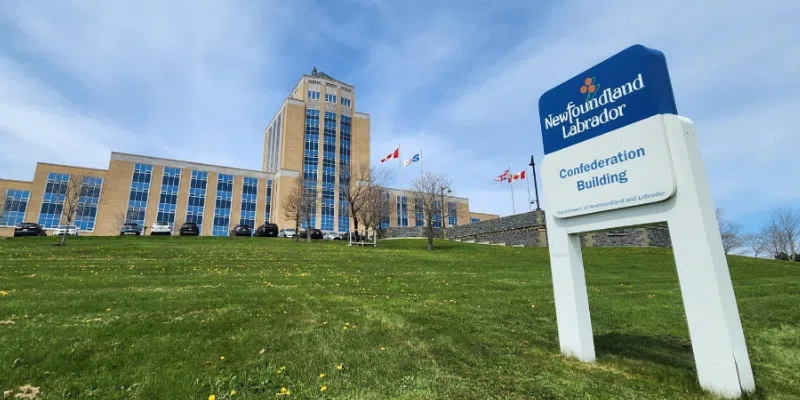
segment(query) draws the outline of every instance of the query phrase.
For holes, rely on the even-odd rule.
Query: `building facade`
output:
[[[202,235],[226,236],[234,225],[245,224],[254,228],[265,222],[275,223],[281,228],[294,227],[294,222],[286,218],[281,209],[282,202],[300,176],[306,189],[317,194],[321,200],[309,227],[336,232],[350,232],[352,224],[347,203],[341,189],[348,184],[351,168],[370,163],[370,115],[356,110],[356,88],[315,70],[309,75],[304,75],[278,110],[264,132],[262,167],[259,171],[115,152],[111,153],[108,169],[104,170],[37,162],[32,181],[0,180],[3,208],[0,224],[0,236],[12,236],[14,226],[24,222],[38,223],[46,229],[53,229],[63,222],[62,208],[66,184],[71,179],[82,178],[80,205],[74,224],[81,228],[81,234],[98,235],[117,235],[123,223],[132,222],[148,228],[156,222],[165,222],[178,227],[185,222],[195,222],[200,226]],[[408,195],[393,189],[387,189],[392,211],[384,226],[416,226],[421,223],[421,210]],[[446,222],[439,218],[433,224],[454,226],[498,217],[490,214],[471,213],[467,198],[445,197],[447,204]]]

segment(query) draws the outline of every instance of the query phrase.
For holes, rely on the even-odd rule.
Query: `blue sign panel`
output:
[[[665,58],[662,52],[639,45],[634,45],[600,63],[543,94],[538,101],[544,152],[549,154],[658,114],[677,114],[675,102]]]

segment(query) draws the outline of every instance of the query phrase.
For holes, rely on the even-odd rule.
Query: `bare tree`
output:
[[[126,214],[124,211],[116,214],[114,218],[114,228],[118,234],[119,233],[123,230],[122,229],[126,221]]]
[[[727,219],[723,208],[716,208],[716,216],[722,240],[724,252],[727,255],[733,251],[740,248],[744,245],[740,225]]]
[[[297,177],[294,181],[294,185],[290,187],[287,195],[282,199],[281,206],[284,218],[294,221],[295,225],[295,237],[296,241],[299,241],[299,229],[301,221],[303,217],[303,180]]]
[[[761,230],[767,239],[769,250],[774,253],[774,257],[779,259],[800,260],[800,254],[797,253],[800,246],[800,214],[792,208],[783,208],[774,210],[772,215]]]
[[[449,190],[452,184],[452,180],[447,174],[437,174],[429,172],[418,178],[414,179],[411,184],[412,196],[423,204],[423,215],[428,242],[427,246],[428,250],[432,250],[434,237],[433,222],[435,216],[439,216],[444,224],[444,215],[443,211],[445,206],[442,200],[442,196],[445,190]]]
[[[308,231],[311,226],[311,220],[320,204],[320,197],[316,188],[306,187],[304,180],[301,178],[296,178],[293,185],[290,189],[289,193],[282,201],[282,205],[284,217],[295,222],[296,241],[299,241],[300,226],[301,222],[305,222],[307,229],[306,239],[310,242],[311,235]]]
[[[76,216],[82,209],[84,205],[81,201],[87,189],[85,181],[88,176],[81,174],[70,174],[68,181],[55,190],[63,196],[63,201],[61,205],[61,222],[68,226],[72,224]],[[66,246],[67,232],[64,232],[60,241],[59,246]]]
[[[383,221],[390,217],[391,210],[388,193],[383,187],[370,185],[370,188],[365,193],[363,197],[363,202],[360,213],[360,218],[364,223],[366,229],[377,229]]]
[[[758,233],[753,234],[749,234],[743,235],[742,240],[743,245],[747,250],[747,251],[753,255],[753,257],[758,258],[760,254],[768,252],[763,236]]]
[[[368,201],[367,197],[372,193],[375,187],[384,187],[391,177],[391,170],[382,168],[371,167],[365,163],[346,170],[340,171],[339,191],[348,205],[349,216],[353,219],[354,226],[352,230],[358,232],[359,226],[363,213],[363,208]]]

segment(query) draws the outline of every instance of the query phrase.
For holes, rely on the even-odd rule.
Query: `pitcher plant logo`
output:
[[[595,83],[596,77],[591,77],[584,80],[584,85],[580,89],[580,94],[586,94],[586,102],[589,102],[595,95],[600,87],[600,85]]]

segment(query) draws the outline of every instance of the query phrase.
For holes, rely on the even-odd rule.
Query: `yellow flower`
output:
[[[381,347],[380,350],[385,350],[385,347]]]
[[[322,386],[320,389],[321,393],[322,392],[327,390],[327,386]]]
[[[216,396],[214,394],[210,394],[212,395],[209,395],[208,400],[216,400]]]
[[[319,376],[319,378],[323,378],[327,376],[326,375],[325,373],[320,373]]]
[[[5,296],[9,295],[8,294],[8,292],[4,291],[0,291],[0,295]]]
[[[232,396],[237,394],[237,391],[235,390],[231,390],[230,395]]]
[[[222,356],[221,355],[220,360],[225,360],[225,358],[226,357]]]
[[[342,328],[344,329],[342,330],[346,330],[349,328],[346,326]]]
[[[340,364],[336,366],[336,369],[341,371],[343,368],[343,364]]]
[[[287,393],[288,389],[284,387],[283,386],[280,390],[281,393]]]

